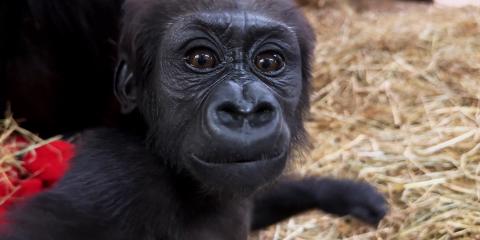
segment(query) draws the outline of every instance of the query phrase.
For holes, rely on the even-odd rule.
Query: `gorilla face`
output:
[[[177,129],[184,136],[180,145],[180,159],[194,176],[209,186],[226,188],[230,187],[251,189],[272,179],[280,174],[285,165],[290,145],[292,115],[297,107],[302,86],[300,53],[295,36],[286,25],[259,15],[232,12],[200,14],[187,16],[176,22],[167,31],[160,47],[156,79],[151,86],[156,98],[162,98],[161,106],[168,106],[169,112],[159,118],[163,127]],[[184,123],[181,129],[178,128],[179,123]]]
[[[185,170],[210,190],[228,191],[233,188],[235,192],[249,193],[278,177],[284,168],[294,142],[302,133],[303,127],[299,118],[299,109],[305,105],[302,101],[304,78],[302,71],[302,53],[297,35],[292,27],[267,15],[248,11],[232,10],[228,11],[195,12],[175,17],[165,26],[161,26],[162,33],[151,61],[143,61],[141,72],[150,75],[148,80],[137,79],[136,87],[125,87],[125,92],[134,92],[138,108],[145,119],[149,129],[150,150],[178,169]],[[160,31],[158,27],[148,31]]]

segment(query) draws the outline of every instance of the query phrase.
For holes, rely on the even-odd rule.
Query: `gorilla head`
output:
[[[308,106],[308,95],[310,75],[310,58],[314,43],[312,31],[303,16],[291,1],[281,0],[252,1],[248,0],[195,0],[183,1],[180,7],[173,1],[135,0],[124,3],[125,15],[120,43],[120,59],[115,80],[115,91],[125,113],[139,112],[147,125],[147,139],[151,151],[172,167],[191,176],[209,190],[227,192],[231,189],[236,192],[248,193],[273,180],[282,172],[292,149],[305,139],[302,121]]]

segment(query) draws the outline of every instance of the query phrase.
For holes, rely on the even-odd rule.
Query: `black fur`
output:
[[[352,215],[371,224],[377,224],[386,213],[385,199],[368,184],[348,181],[316,178],[298,179],[278,178],[293,150],[306,144],[303,117],[308,110],[311,63],[314,39],[312,30],[294,3],[288,0],[243,1],[227,0],[186,0],[181,2],[169,0],[128,0],[123,6],[124,10],[116,71],[106,63],[87,67],[86,72],[106,71],[95,76],[95,80],[115,74],[114,91],[122,110],[130,119],[126,124],[114,129],[96,129],[82,135],[78,156],[73,161],[72,168],[57,186],[15,209],[1,239],[16,240],[111,239],[119,240],[142,239],[246,239],[250,231],[262,228],[304,211],[317,208],[338,215]],[[52,12],[51,18],[61,24],[49,23],[46,28],[65,29],[83,37],[86,43],[73,42],[99,55],[98,62],[110,53],[94,50],[100,40],[86,41],[93,36],[103,39],[105,35],[84,30],[98,27],[88,13],[103,19],[107,13],[113,16],[109,21],[119,18],[117,1],[83,0],[64,8],[79,10],[74,14],[68,11],[58,13],[56,9],[39,8],[43,5],[60,7],[66,1],[52,0],[50,5],[44,1],[36,0],[35,9],[45,9],[43,13]],[[260,71],[254,63],[256,56],[274,51],[285,59],[283,67],[274,74]],[[191,51],[200,48],[216,55],[217,65],[207,70],[195,68],[185,61]],[[83,82],[83,87],[98,86]],[[111,35],[115,30],[110,29],[104,34]],[[87,53],[82,59],[96,55]],[[59,50],[69,45],[63,42]],[[75,72],[66,68],[68,75]],[[98,101],[95,91],[91,96]],[[67,59],[63,54],[57,59]]]
[[[54,189],[37,197],[12,214],[10,221],[14,223],[7,228],[12,235],[0,237],[6,240],[84,240],[184,239],[203,239],[207,240],[220,239],[246,239],[249,230],[258,230],[294,215],[312,209],[319,209],[338,215],[352,214],[368,223],[377,224],[386,212],[385,200],[368,184],[328,179],[283,179],[257,193],[254,198],[244,198],[240,199],[208,194],[197,187],[198,183],[176,171],[162,165],[158,158],[145,151],[143,138],[113,130],[97,130],[86,134],[81,141],[87,143],[81,148],[89,150],[80,153],[75,159],[73,168]]]

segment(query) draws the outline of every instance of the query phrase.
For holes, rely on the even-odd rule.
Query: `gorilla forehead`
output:
[[[293,29],[283,22],[271,18],[262,14],[247,12],[243,10],[236,11],[220,12],[207,12],[190,14],[185,16],[181,16],[173,20],[169,30],[173,35],[169,37],[177,38],[186,37],[198,34],[208,34],[218,37],[232,45],[237,45],[249,40],[256,41],[265,38],[274,37],[290,44],[296,40],[296,35]]]
[[[295,15],[299,13],[293,0],[265,0],[261,1],[249,0],[184,0],[180,1],[174,0],[126,0],[124,5],[125,15],[124,19],[128,25],[134,25],[136,27],[141,27],[138,25],[151,24],[154,22],[161,23],[170,23],[174,17],[192,15],[197,13],[234,12],[241,13],[237,15],[245,20],[245,16],[240,16],[245,13],[253,13],[283,22],[295,21]]]
[[[285,31],[294,34],[294,32],[283,22],[275,20],[262,14],[247,12],[249,11],[237,10],[239,11],[217,12],[212,12],[198,13],[182,17],[193,24],[205,27],[212,27],[221,30],[228,31],[235,30],[241,33],[246,33],[252,29],[255,31],[267,32],[274,31]]]

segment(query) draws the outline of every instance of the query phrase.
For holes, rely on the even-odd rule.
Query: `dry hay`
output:
[[[306,10],[317,31],[318,45],[316,52],[315,91],[312,98],[312,114],[307,124],[315,148],[297,169],[302,174],[354,178],[365,180],[375,185],[386,195],[391,206],[390,213],[376,230],[348,218],[338,219],[317,212],[298,217],[265,231],[255,234],[254,239],[480,239],[480,9],[442,9],[424,6],[414,10],[377,13],[311,8]]]

